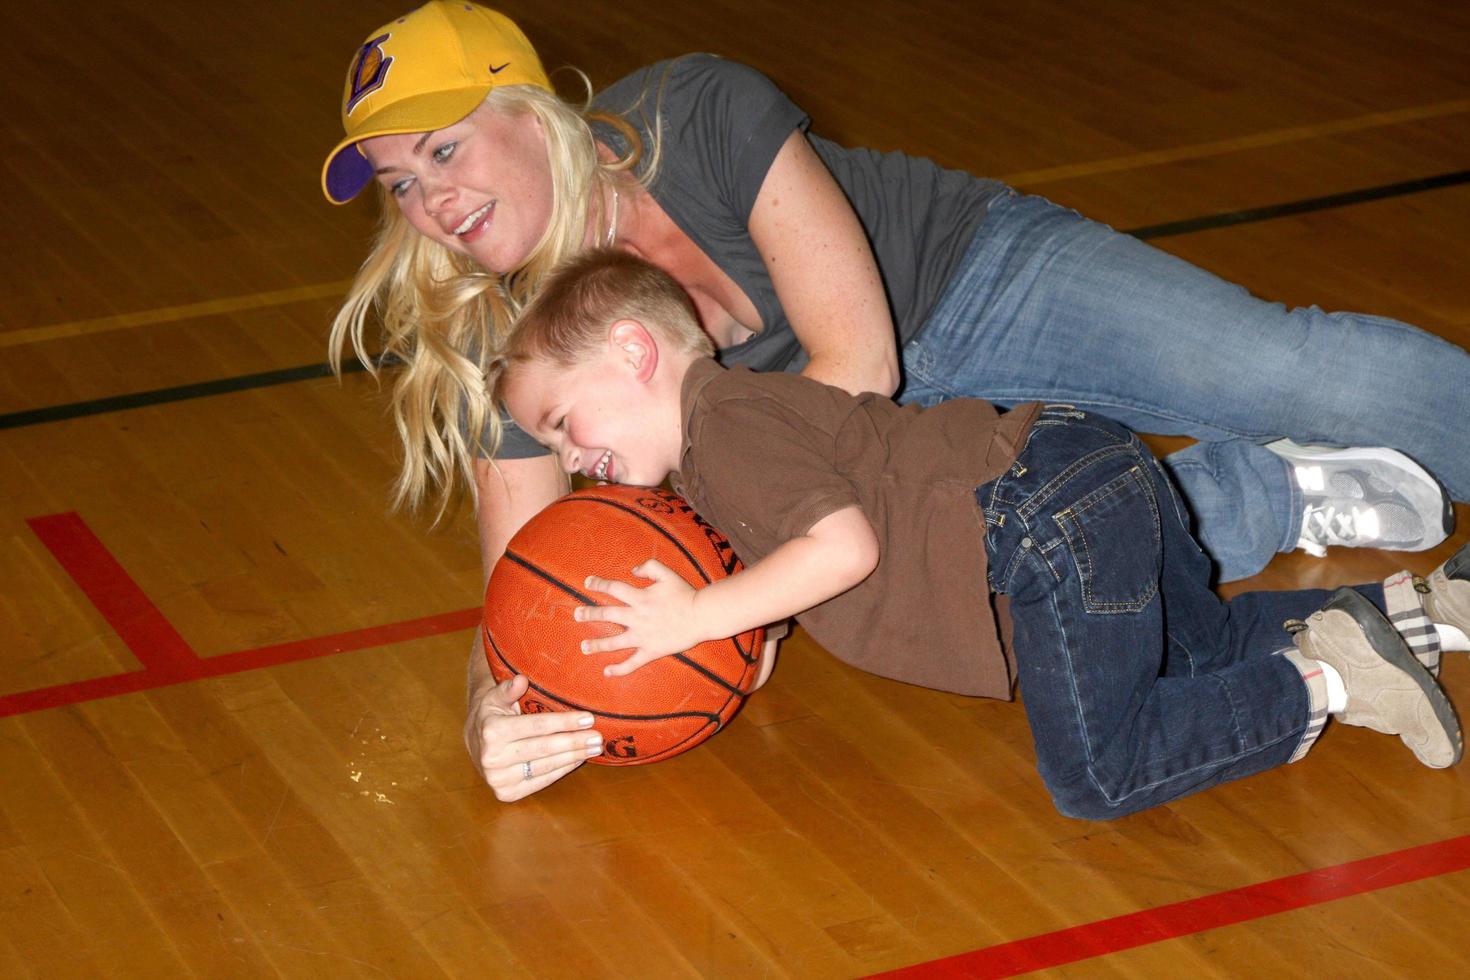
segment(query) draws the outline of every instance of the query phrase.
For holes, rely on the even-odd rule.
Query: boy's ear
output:
[[[622,319],[613,324],[609,332],[609,344],[616,359],[632,368],[638,381],[645,383],[652,378],[656,370],[659,358],[657,341],[642,323],[631,319]]]

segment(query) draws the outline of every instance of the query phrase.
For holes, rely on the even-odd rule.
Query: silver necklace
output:
[[[616,242],[619,211],[619,204],[620,200],[618,191],[614,186],[613,191],[613,203],[611,211],[611,221],[606,236],[605,247],[610,247]]]

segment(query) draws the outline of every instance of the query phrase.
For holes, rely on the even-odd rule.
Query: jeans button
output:
[[[1022,548],[1029,549],[1033,546],[1033,540],[1028,536],[1022,539],[1020,543]]]

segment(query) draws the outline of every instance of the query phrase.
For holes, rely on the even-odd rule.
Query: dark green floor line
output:
[[[0,430],[17,428],[130,409],[326,377],[331,373],[326,362],[296,367],[10,413],[0,415]],[[1131,229],[1125,232],[1141,239],[1149,240],[1327,210],[1391,198],[1411,195],[1463,184],[1470,183],[1470,169],[1309,199]],[[354,361],[344,365],[344,374],[365,370]]]

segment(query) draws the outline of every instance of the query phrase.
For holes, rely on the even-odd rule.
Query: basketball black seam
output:
[[[678,742],[653,752],[647,755],[623,756],[605,752],[606,758],[619,759],[633,759],[637,761],[606,763],[602,764],[617,766],[635,765],[661,761],[684,752],[693,745],[697,745],[720,731],[723,726],[717,720],[713,726],[713,730],[706,731],[710,726],[706,725],[690,733]]]
[[[587,605],[601,605],[589,596],[582,593],[558,579],[550,573],[541,569],[530,561],[506,549],[502,556],[521,566],[567,594]]]
[[[597,497],[570,495],[557,500],[556,504],[577,503],[598,503],[627,512],[654,529],[668,540],[686,557],[697,574],[709,585],[712,581],[704,571],[698,559],[677,539],[655,521],[636,509],[619,502]]]
[[[577,591],[549,573],[539,568],[529,561],[507,550],[504,555],[512,561],[568,594],[589,605],[601,605],[591,598]],[[677,660],[708,678],[732,693],[743,695],[743,692],[688,658],[686,650],[674,655]],[[741,648],[736,640],[737,651]]]
[[[591,598],[577,591],[554,576],[513,552],[506,550],[504,556],[554,586],[588,605],[602,605]],[[736,696],[744,697],[747,693],[738,686],[731,684],[713,672],[687,657],[687,650],[674,655],[677,660]],[[735,646],[737,651],[748,666],[755,661],[747,657],[738,637],[731,637],[731,641]],[[552,696],[550,692],[542,692]]]
[[[677,539],[650,517],[636,509],[620,502],[598,497],[573,494],[559,499],[554,504],[583,503],[594,503],[609,506],[630,514],[660,533],[684,555],[692,567],[707,584],[712,584],[712,580],[703,570],[697,558]],[[730,638],[743,661],[748,665],[758,662],[758,655],[746,649],[738,636]],[[579,594],[567,588],[568,592],[581,598]]]
[[[730,683],[709,669],[689,658],[686,652],[674,654],[675,659],[697,672],[716,684],[733,694],[743,696],[744,692],[737,686]]]
[[[719,728],[721,724],[719,713],[703,711],[691,711],[674,713],[637,715],[616,713],[598,708],[593,708],[582,705],[537,684],[527,675],[515,668],[500,651],[488,627],[482,627],[486,640],[490,645],[497,659],[508,669],[527,678],[528,687],[544,696],[555,700],[575,710],[585,711],[609,719],[629,721],[647,721],[670,720],[684,718],[701,718]],[[728,697],[724,705],[730,704]]]

